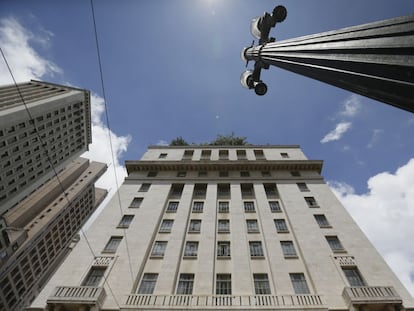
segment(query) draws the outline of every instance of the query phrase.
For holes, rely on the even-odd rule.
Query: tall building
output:
[[[298,146],[188,146],[168,147],[152,146],[143,156],[140,161],[126,161],[128,175],[118,193],[89,228],[86,239],[81,239],[30,307],[29,310],[232,310],[334,310],[371,311],[414,310],[414,300],[390,269],[325,183],[321,175],[322,161],[308,160]]]
[[[21,310],[31,302],[69,251],[72,241],[82,226],[106,195],[106,190],[94,188],[94,183],[106,170],[106,164],[91,162],[78,156],[86,151],[91,140],[90,95],[88,91],[39,81],[29,82],[0,88],[0,289],[0,310]]]

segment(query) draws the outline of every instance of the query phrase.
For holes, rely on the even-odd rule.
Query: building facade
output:
[[[414,310],[413,299],[333,194],[321,176],[322,160],[308,160],[298,146],[187,146],[169,147],[151,146],[139,161],[126,161],[128,176],[119,191],[87,231],[87,239],[81,239],[33,303],[29,310],[232,310],[362,310]]]
[[[88,91],[37,81],[0,88],[0,289],[0,310],[21,310],[31,303],[53,272],[66,256],[77,233],[106,195],[106,191],[94,187],[94,183],[106,170],[106,165],[78,157],[88,149],[88,145],[91,141],[90,96]]]

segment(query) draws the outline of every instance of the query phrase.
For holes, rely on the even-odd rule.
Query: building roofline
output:
[[[300,149],[300,145],[255,145],[251,144],[243,145],[205,145],[189,144],[191,145],[181,146],[166,146],[152,145],[148,146],[148,149],[215,149],[219,148],[236,149],[255,149],[259,148],[264,149]]]

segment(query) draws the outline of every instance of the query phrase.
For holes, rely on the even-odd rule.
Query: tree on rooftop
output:
[[[174,139],[170,142],[170,146],[185,146],[190,145],[180,136],[178,136],[178,137]]]
[[[234,132],[230,133],[232,134],[226,135],[217,135],[217,138],[210,143],[209,145],[226,145],[231,146],[244,145],[248,144],[246,140],[246,137],[243,137],[235,136]]]

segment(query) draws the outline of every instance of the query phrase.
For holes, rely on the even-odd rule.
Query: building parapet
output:
[[[360,287],[345,287],[342,295],[348,305],[375,304],[391,303],[394,304],[402,304],[402,300],[401,298],[392,286],[362,286]]]
[[[245,296],[223,295],[151,295],[129,294],[125,304],[122,308],[123,310],[138,309],[164,309],[168,310],[173,309],[181,309],[184,307],[188,307],[200,309],[215,309],[223,307],[230,309],[250,308],[254,309],[258,307],[262,309],[301,309],[328,310],[320,295],[259,295]]]
[[[60,286],[55,288],[55,292],[48,298],[47,303],[49,305],[71,305],[69,306],[78,305],[90,305],[97,306],[99,310],[102,307],[104,299],[106,298],[106,293],[103,287],[77,286]]]

